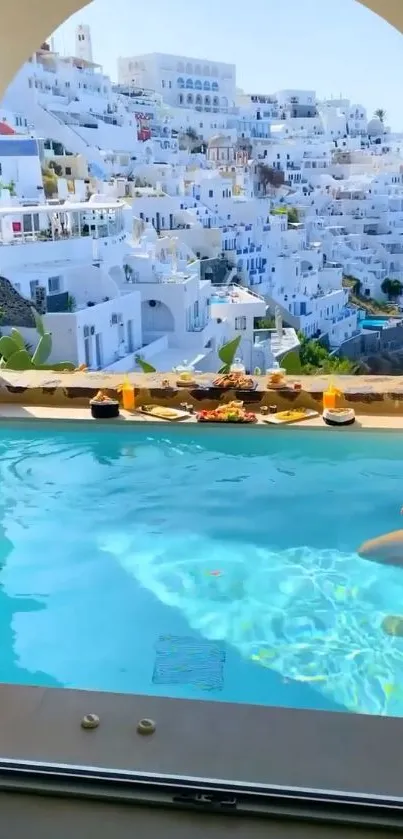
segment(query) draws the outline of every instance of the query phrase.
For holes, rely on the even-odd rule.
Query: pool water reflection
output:
[[[355,550],[364,540],[400,526],[403,441],[393,434],[326,434],[297,430],[132,426],[127,430],[59,427],[4,427],[0,445],[0,513],[3,532],[3,560],[0,574],[2,647],[0,677],[3,681],[318,709],[403,716],[403,639],[386,635],[381,625],[388,614],[403,614],[403,569],[381,566],[359,558]]]

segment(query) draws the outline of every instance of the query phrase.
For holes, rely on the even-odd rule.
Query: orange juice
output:
[[[135,407],[135,395],[133,386],[129,382],[125,382],[121,389],[122,399],[122,406],[124,410],[130,411],[134,411]]]
[[[337,406],[337,398],[341,395],[339,391],[331,384],[330,384],[327,390],[323,392],[323,410],[334,410]]]

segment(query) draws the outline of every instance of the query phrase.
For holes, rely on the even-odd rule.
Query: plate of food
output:
[[[240,424],[245,423],[252,423],[256,422],[256,417],[254,413],[246,411],[243,407],[242,403],[231,402],[226,405],[220,406],[216,409],[200,411],[197,415],[197,422],[218,423],[236,423]]]
[[[213,380],[212,385],[213,387],[227,390],[231,389],[242,390],[253,390],[256,388],[257,384],[252,377],[242,373],[233,372],[231,373],[223,374],[218,376]]]
[[[144,415],[144,414],[153,418],[169,421],[176,421],[185,419],[190,417],[190,413],[186,411],[157,405],[144,405],[139,408],[138,412]]]
[[[264,422],[272,424],[287,424],[294,423],[310,419],[320,415],[317,411],[305,408],[296,408],[293,409],[282,411],[262,417]]]
[[[267,387],[269,390],[276,389],[283,389],[287,387],[287,382],[285,377],[286,371],[284,368],[275,368],[275,369],[267,371]]]
[[[176,382],[177,387],[193,387],[197,386],[197,383],[194,374],[190,372],[182,372],[179,376]]]

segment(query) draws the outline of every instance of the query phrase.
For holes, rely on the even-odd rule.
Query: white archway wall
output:
[[[149,297],[151,299],[143,300],[141,304],[141,312],[143,331],[146,338],[155,340],[164,335],[174,333],[175,329],[175,319],[171,310],[164,301]]]
[[[18,0],[18,2],[10,2],[2,4],[1,15],[0,40],[0,100],[7,87],[21,66],[61,24],[73,14],[88,5],[91,0],[34,0]]]
[[[8,2],[2,4],[0,33],[0,99],[4,94],[5,90],[20,67],[37,48],[49,37],[52,32],[74,13],[89,5],[89,0],[34,0],[18,0],[18,2]],[[402,32],[403,32],[403,0],[357,0]]]

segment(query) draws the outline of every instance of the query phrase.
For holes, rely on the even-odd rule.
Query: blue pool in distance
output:
[[[381,625],[387,615],[403,615],[403,569],[381,566],[359,558],[355,550],[364,540],[401,527],[403,438],[395,434],[319,433],[315,431],[172,426],[115,428],[21,427],[2,426],[0,445],[0,512],[1,534],[0,595],[0,681],[362,713],[403,716],[403,638],[386,636]]]
[[[364,319],[359,323],[360,327],[369,330],[376,330],[383,329],[386,325],[389,319],[387,318],[371,318],[367,319]]]
[[[216,304],[228,303],[229,301],[229,296],[225,296],[213,295],[210,302]]]

